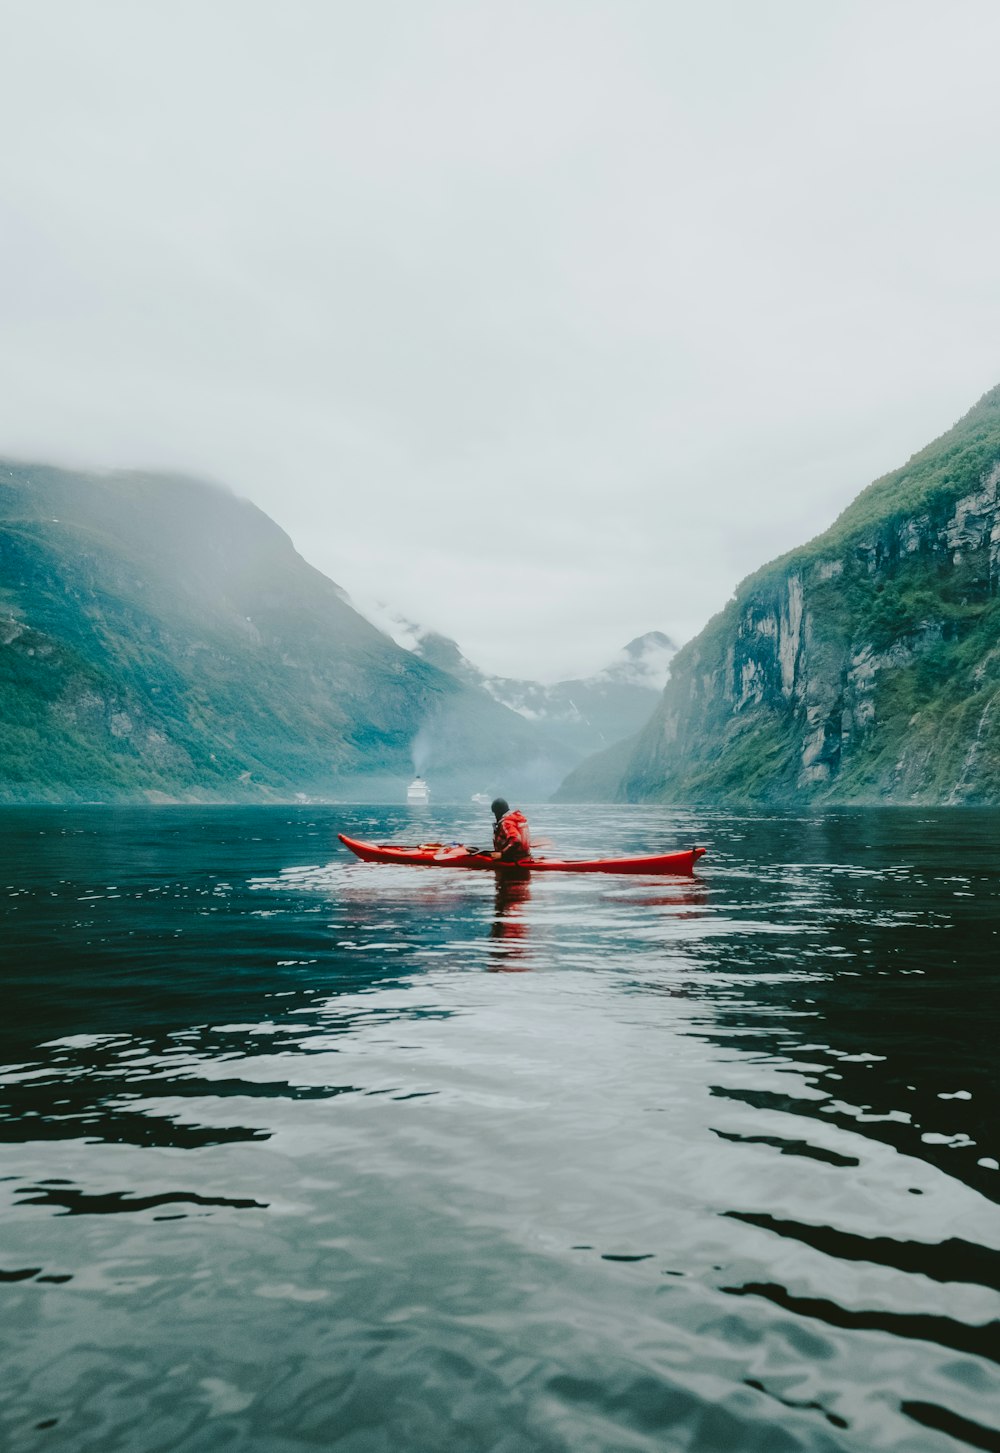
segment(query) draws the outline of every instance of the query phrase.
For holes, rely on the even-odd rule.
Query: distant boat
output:
[[[411,805],[429,805],[430,797],[429,786],[425,780],[418,775],[409,785],[407,791],[407,803]]]
[[[491,800],[487,794],[481,792],[472,794],[471,802],[477,805],[484,806],[488,806]]]

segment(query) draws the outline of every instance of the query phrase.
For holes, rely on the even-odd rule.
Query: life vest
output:
[[[494,848],[508,859],[516,859],[530,856],[531,848],[529,827],[526,817],[518,809],[510,809],[494,826]]]

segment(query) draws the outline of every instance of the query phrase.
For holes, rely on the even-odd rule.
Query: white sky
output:
[[[376,600],[450,635],[486,671],[560,677],[601,667],[630,637],[656,627],[683,641],[721,607],[742,575],[824,527],[864,485],[940,433],[1000,379],[1000,6],[992,0],[602,0],[169,0],[0,0],[0,453],[73,464],[181,468],[223,480],[258,503],[361,606]]]

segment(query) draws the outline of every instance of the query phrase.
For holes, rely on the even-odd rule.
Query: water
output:
[[[340,851],[336,829],[363,837],[483,839],[481,809],[37,809],[0,812],[4,977],[0,1127],[0,1446],[14,1450],[199,1450],[572,1453],[1000,1448],[1000,1182],[996,1083],[1000,865],[995,813],[884,811],[787,818],[546,807],[531,813],[534,830],[567,856],[708,844],[695,880],[544,877],[498,889],[491,875],[361,865]]]

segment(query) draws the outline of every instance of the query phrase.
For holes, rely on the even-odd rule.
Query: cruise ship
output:
[[[430,800],[430,792],[428,784],[419,774],[410,783],[407,790],[407,804],[412,805],[428,805]]]

